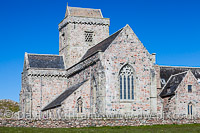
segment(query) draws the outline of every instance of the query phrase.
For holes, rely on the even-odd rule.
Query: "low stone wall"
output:
[[[78,127],[76,128],[83,127],[93,127],[112,126],[131,126],[150,125],[154,125],[173,124],[185,124],[200,123],[200,119],[196,120],[192,119],[170,119],[166,120],[162,119],[136,119],[138,120],[132,119],[81,119],[83,120],[78,119],[60,120],[37,120],[23,119],[19,120],[13,119],[0,119],[0,127],[29,127],[48,128],[67,128]]]

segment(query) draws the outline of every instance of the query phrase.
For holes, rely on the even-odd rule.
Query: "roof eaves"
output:
[[[39,70],[52,70],[65,71],[67,69],[63,68],[41,68],[35,67],[31,67],[27,69],[28,71],[28,69]]]
[[[41,54],[31,53],[27,53],[27,55],[34,55],[47,56],[57,56],[64,57],[62,55],[50,54]]]
[[[163,67],[167,68],[165,67],[174,68],[200,68],[200,67],[196,67],[184,66],[171,66],[159,65],[160,69],[161,67],[165,68]]]
[[[68,97],[75,91],[84,84],[87,80],[87,79],[73,86],[68,88],[63,92],[59,95],[53,100],[42,109],[41,111],[45,111],[51,109],[61,106],[61,103]],[[66,97],[54,105],[51,106],[51,104],[52,104],[61,97],[62,97],[62,95],[68,91],[72,90],[71,89],[72,89],[73,89],[70,93],[71,94],[67,95],[67,97]],[[74,89],[73,88],[73,87],[77,87],[75,88]]]

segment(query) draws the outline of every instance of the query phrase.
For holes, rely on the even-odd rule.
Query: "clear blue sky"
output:
[[[129,24],[147,49],[148,49],[150,53],[157,53],[157,64],[164,65],[187,66],[200,66],[200,0],[121,0],[68,0],[69,6],[93,8],[101,9],[104,17],[110,18],[111,22],[110,29],[110,35],[127,24]],[[58,23],[64,18],[67,0],[0,0],[0,42],[1,46],[0,51],[0,99],[11,99],[19,102],[19,94],[21,87],[21,74],[23,67],[24,53],[58,54]]]

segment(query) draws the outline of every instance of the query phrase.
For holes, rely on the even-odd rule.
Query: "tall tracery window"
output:
[[[78,113],[82,113],[83,111],[82,105],[83,103],[81,98],[80,96],[77,100],[77,106],[78,104],[77,111]]]
[[[120,99],[123,100],[133,100],[134,98],[134,81],[133,70],[131,66],[129,65],[125,65],[120,71],[119,75],[120,89]]]

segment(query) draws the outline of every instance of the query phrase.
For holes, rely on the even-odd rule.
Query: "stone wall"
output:
[[[25,79],[23,79],[22,84],[26,81],[25,85],[21,85],[23,86],[22,91],[25,91],[21,93],[20,100],[21,111],[26,113],[30,113],[32,115],[39,115],[44,107],[59,95],[67,88],[67,80],[66,73],[64,70],[46,69],[41,70],[39,69],[30,69],[23,73],[26,73]]]
[[[72,114],[81,113],[80,108],[78,113],[77,109],[78,111],[78,99],[81,98],[82,104],[82,112],[85,112],[83,113],[89,115],[91,113],[90,110],[91,107],[90,102],[90,91],[91,87],[90,85],[91,81],[89,80],[87,81],[74,92],[69,96],[71,97],[69,97],[62,102],[62,108],[64,112],[64,113],[68,114]]]
[[[91,80],[90,81],[90,91],[91,91],[89,95],[90,99],[91,113],[95,113],[100,114],[98,113],[104,114],[105,112],[105,100],[104,102],[105,96],[105,81],[104,68],[102,68],[101,62],[99,58],[101,53],[99,52],[90,57],[85,60],[80,62],[67,70],[68,83],[68,87],[70,87],[75,84],[79,83],[87,79]],[[71,111],[74,111],[73,107],[72,109],[71,107]]]
[[[64,55],[65,59],[66,68],[68,68],[75,64],[75,63],[79,62],[88,49],[95,45],[109,36],[109,30],[110,20],[106,18],[91,18],[83,17],[71,16],[67,16],[59,25],[59,55]],[[87,42],[85,41],[86,37],[85,38],[86,34],[85,32],[90,32],[93,34],[92,37],[93,38],[91,42]]]
[[[182,81],[177,88],[174,96],[170,97],[167,97],[163,99],[164,103],[164,109],[163,107],[165,113],[169,115],[174,114],[184,115],[188,115],[188,104],[192,104],[192,114],[195,115],[199,114],[200,112],[200,96],[199,98],[200,93],[200,89],[199,84],[197,80],[194,76],[191,71],[188,71],[186,75]],[[188,92],[188,85],[192,85],[192,92]]]
[[[1,120],[0,118],[0,127],[29,127],[48,128],[70,128],[77,127],[75,128],[86,127],[93,127],[112,126],[132,126],[149,125],[153,125],[172,124],[187,124],[200,123],[200,119],[168,119],[166,120],[162,119],[158,119],[153,118],[149,119],[136,119],[138,120],[132,119],[83,119],[77,120],[79,119],[60,120],[21,120],[7,119]]]
[[[161,91],[161,89],[157,89],[157,114],[162,114],[163,110],[163,99],[159,96]]]
[[[95,76],[96,78],[97,74],[97,70],[99,66],[100,62],[99,59],[99,55],[97,52],[96,54],[88,58],[87,59],[76,64],[72,67],[68,69],[67,68],[66,74],[67,72],[68,82],[68,88],[87,79],[91,78],[91,75]]]
[[[106,109],[106,113],[118,113],[122,114],[126,113],[143,114],[156,113],[157,105],[157,97],[156,80],[155,71],[153,66],[154,64],[152,57],[143,45],[139,40],[131,28],[127,24],[120,33],[106,50],[103,54],[102,59],[102,64],[105,69],[106,81]],[[134,74],[133,73],[134,81],[134,99],[132,100],[128,99],[124,100],[120,100],[120,90],[119,73],[123,66],[128,64],[133,68]]]
[[[22,79],[21,77],[22,82],[21,85],[22,87],[20,93],[20,110],[27,113],[30,113],[30,98],[31,100],[30,95],[31,91],[30,90],[28,80],[28,74],[26,70],[22,73]]]

